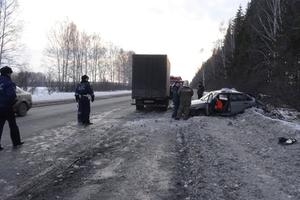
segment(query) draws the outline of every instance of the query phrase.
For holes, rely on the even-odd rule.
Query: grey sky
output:
[[[47,35],[57,22],[65,20],[67,18],[73,21],[77,24],[79,29],[91,33],[96,32],[101,34],[103,39],[127,50],[132,50],[138,53],[159,53],[168,54],[171,62],[171,74],[176,75],[180,75],[185,79],[191,80],[202,62],[210,56],[214,41],[223,37],[219,31],[219,27],[222,21],[227,23],[235,14],[239,6],[246,7],[248,0],[145,0],[47,0],[19,0],[22,18],[25,23],[24,28],[23,40],[29,51],[30,63],[35,71],[45,71],[41,66],[42,52],[47,44]]]

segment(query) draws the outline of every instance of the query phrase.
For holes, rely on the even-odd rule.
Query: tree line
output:
[[[233,20],[230,21],[224,38],[216,44],[211,57],[205,62],[202,65],[192,80],[192,86],[196,87],[199,82],[203,82],[208,90],[218,89],[225,87],[232,87],[249,93],[254,95],[263,94],[269,95],[274,100],[295,106],[296,108],[300,109],[300,105],[298,101],[300,98],[300,0],[252,0],[248,5],[245,11],[240,7],[237,12]]]
[[[39,72],[31,72],[23,70],[20,71],[12,74],[12,78],[16,85],[32,93],[34,93],[36,88],[39,87],[47,87],[48,89],[48,93],[50,94],[53,92],[58,91],[58,88],[60,83],[47,78],[46,74]],[[121,90],[128,90],[132,87],[130,85],[126,83],[126,84],[115,82],[93,82],[92,86],[95,91],[100,91]],[[74,92],[74,86],[72,82],[68,82],[70,83],[65,83],[65,91],[70,92]]]
[[[52,88],[52,90],[66,91],[70,91],[74,90],[75,85],[80,81],[80,77],[84,74],[88,75],[95,86],[95,90],[104,90],[129,88],[131,81],[131,55],[135,52],[131,51],[126,51],[109,42],[105,42],[98,33],[90,34],[79,30],[74,22],[66,21],[58,23],[52,30],[48,37],[49,44],[44,53],[45,55],[44,62],[42,67],[48,69],[46,74],[36,73],[29,71],[30,67],[26,61],[23,47],[19,40],[22,29],[22,23],[18,19],[19,7],[18,0],[0,0],[0,67],[8,65],[14,68],[19,73],[14,73],[14,78],[18,85],[26,89],[27,87],[46,86]]]
[[[74,22],[64,21],[54,28],[49,35],[49,46],[45,49],[45,54],[47,57],[47,63],[50,67],[47,74],[47,78],[56,82],[57,86],[60,91],[65,91],[70,89],[70,85],[73,89],[84,73],[89,76],[91,82],[104,82],[102,83],[110,82],[115,84],[130,85],[131,83],[131,58],[134,51],[127,51],[117,47],[111,43],[105,42],[98,33],[89,34],[79,30]]]
[[[24,64],[21,58],[21,54],[22,46],[19,41],[20,35],[22,28],[22,23],[18,20],[17,15],[19,10],[18,9],[19,5],[17,0],[0,0],[0,66],[9,65],[14,67],[18,67]]]

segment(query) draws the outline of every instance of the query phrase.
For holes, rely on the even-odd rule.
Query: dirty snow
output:
[[[291,109],[287,109],[281,108],[275,110],[279,113],[280,113],[280,117],[281,119],[276,118],[278,117],[273,117],[271,112],[271,116],[272,117],[267,116],[270,115],[270,114],[266,114],[263,110],[256,108],[252,108],[255,112],[260,114],[262,116],[260,117],[266,118],[269,120],[273,120],[279,123],[285,125],[283,126],[288,126],[296,130],[300,130],[300,114],[298,111]]]
[[[122,158],[117,158],[117,159],[112,161],[109,165],[102,169],[97,172],[93,176],[91,179],[93,180],[97,180],[106,179],[110,178],[116,175],[116,172],[115,172],[124,161],[124,159]]]
[[[21,162],[25,168],[17,170],[19,174],[14,177],[0,177],[0,194],[4,193],[8,196],[19,191],[17,185],[27,184],[16,199],[23,199],[30,194],[30,199],[45,199],[55,196],[61,199],[103,199],[129,200],[134,199],[191,199],[236,200],[253,199],[276,200],[288,199],[295,200],[300,199],[300,168],[299,151],[300,134],[298,118],[296,117],[287,121],[266,117],[260,109],[254,108],[246,110],[245,113],[232,117],[214,117],[200,116],[178,121],[171,119],[171,110],[164,112],[147,111],[143,112],[136,112],[133,107],[124,106],[111,111],[92,116],[93,125],[86,128],[78,126],[75,122],[71,122],[65,126],[44,131],[26,142],[25,146],[20,149],[19,154],[15,153],[15,159],[11,162]],[[279,146],[278,137],[295,137],[299,142],[289,146]],[[38,187],[29,187],[31,182],[38,182],[42,180],[43,184]],[[7,150],[1,153],[8,154],[12,152]],[[292,115],[298,116],[299,112]]]
[[[289,146],[283,147],[278,144],[278,137],[292,137],[300,141],[299,123],[295,122],[287,122],[270,118],[258,113],[256,108],[247,110],[244,114],[229,118],[219,117],[210,117],[200,116],[189,120],[192,125],[183,132],[181,137],[184,138],[182,145],[185,161],[184,165],[187,169],[186,181],[192,183],[187,186],[190,199],[224,199],[228,200],[235,199],[261,199],[274,200],[291,199],[295,200],[300,199],[300,188],[299,171],[300,161],[298,158],[300,148],[299,143]]]

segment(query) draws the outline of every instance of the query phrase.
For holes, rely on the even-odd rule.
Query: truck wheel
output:
[[[164,108],[166,112],[169,106],[169,99],[166,99],[165,103],[165,107]]]
[[[136,105],[136,110],[143,110],[144,109],[144,105]]]
[[[17,112],[18,116],[25,116],[27,113],[27,107],[26,103],[22,102],[24,103],[20,103],[18,107]]]
[[[209,106],[209,104],[206,104],[205,109],[205,115],[208,116],[211,114]]]
[[[163,111],[167,111],[168,107],[169,106],[164,105],[161,109]]]

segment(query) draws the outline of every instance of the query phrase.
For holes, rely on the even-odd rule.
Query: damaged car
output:
[[[200,99],[192,101],[190,109],[190,114],[193,116],[202,115],[200,114],[211,115],[221,115],[228,116],[233,115],[244,112],[244,110],[255,105],[257,103],[256,102],[255,98],[245,93],[237,91],[238,90],[225,88],[223,89],[209,92],[204,96]]]

